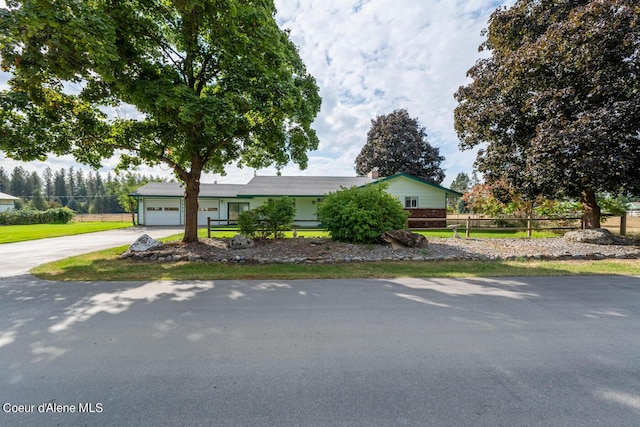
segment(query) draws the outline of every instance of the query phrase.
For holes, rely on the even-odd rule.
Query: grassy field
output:
[[[72,222],[67,224],[41,224],[0,226],[0,243],[8,243],[71,235],[131,227],[131,222]]]

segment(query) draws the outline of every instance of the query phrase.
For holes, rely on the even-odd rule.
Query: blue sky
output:
[[[453,111],[456,105],[453,95],[458,87],[467,83],[466,72],[479,57],[478,47],[482,41],[480,31],[487,26],[489,15],[500,5],[511,6],[512,0],[275,0],[280,27],[289,29],[291,38],[298,47],[309,72],[316,78],[324,103],[314,125],[320,140],[319,150],[310,153],[308,169],[302,172],[293,164],[281,171],[285,175],[320,175],[355,176],[354,160],[365,143],[373,118],[403,107],[426,128],[430,144],[439,148],[445,159],[442,166],[447,174],[443,185],[449,185],[459,172],[472,173],[475,151],[461,152],[458,148],[459,142],[453,127]],[[37,172],[49,166],[55,169],[72,166],[82,168],[69,157],[51,158],[44,162],[21,163],[8,159],[0,151],[0,165],[10,172],[16,164]],[[245,183],[253,176],[255,170],[230,166],[226,176],[206,175],[202,182]],[[169,167],[150,169],[143,167],[140,172],[171,177]],[[117,164],[117,159],[109,159],[103,162],[105,172]],[[275,168],[256,171],[261,175],[274,175]],[[7,75],[0,74],[0,88],[6,88]]]

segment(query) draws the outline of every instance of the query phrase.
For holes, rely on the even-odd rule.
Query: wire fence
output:
[[[78,222],[132,222],[132,217],[131,213],[107,213],[103,214],[75,214],[73,220],[73,221]],[[137,222],[137,215],[136,217],[136,224]]]

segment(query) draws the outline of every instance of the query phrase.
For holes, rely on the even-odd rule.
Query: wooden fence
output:
[[[458,230],[465,230],[465,236],[469,238],[473,230],[480,231],[527,231],[527,236],[531,237],[533,231],[556,231],[584,229],[584,222],[582,217],[565,217],[549,218],[527,217],[480,218],[473,218],[469,216],[465,218],[423,218],[419,220],[437,220],[446,222],[446,227],[430,228],[417,228],[411,227],[411,222],[412,218],[409,218],[409,224],[410,228],[422,230],[442,230],[451,229],[455,235],[458,235]],[[619,216],[620,221],[619,234],[622,236],[626,235],[626,228],[627,216]]]
[[[414,230],[433,231],[451,230],[456,237],[459,231],[464,230],[467,238],[475,231],[527,231],[527,236],[531,237],[533,231],[556,231],[584,229],[584,222],[582,217],[568,217],[546,218],[531,217],[475,218],[469,216],[465,218],[409,218],[409,228]],[[237,224],[227,222],[227,226],[221,225],[218,220],[213,220],[209,218],[207,227],[209,239],[214,231],[238,231]],[[423,223],[428,220],[444,224],[444,227],[432,227],[426,228],[412,227],[411,222],[418,222]],[[627,216],[611,217],[612,218],[619,218],[619,234],[622,236],[626,235]],[[323,230],[322,226],[316,227],[306,227],[297,224],[296,228],[301,229],[309,228]],[[307,222],[317,222],[311,220]]]

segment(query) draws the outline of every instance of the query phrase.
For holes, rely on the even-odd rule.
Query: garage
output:
[[[145,199],[144,204],[144,223],[148,225],[181,225],[182,221],[181,204],[181,199]]]

